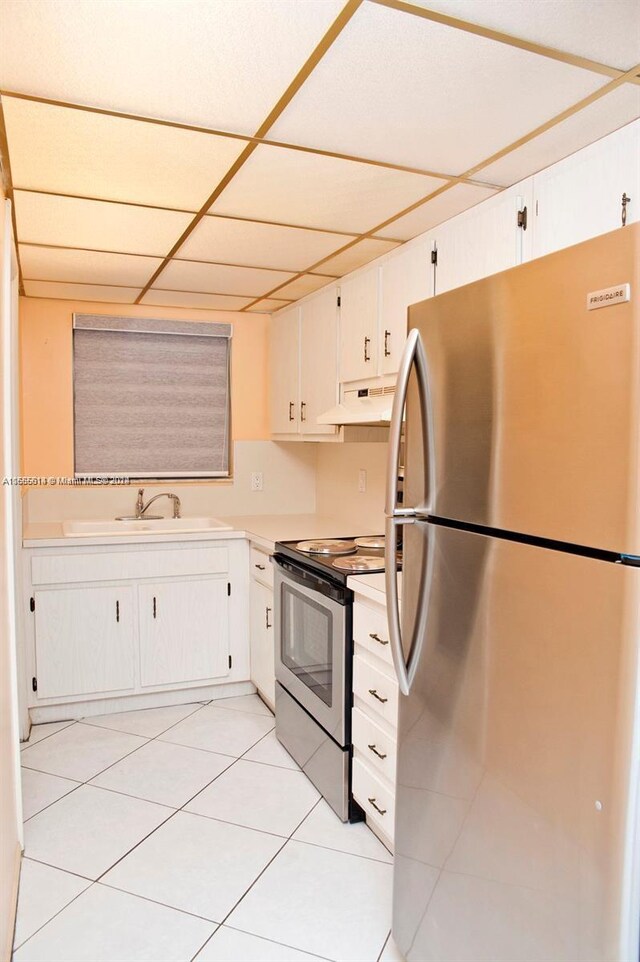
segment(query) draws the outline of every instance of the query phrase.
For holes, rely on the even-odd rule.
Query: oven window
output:
[[[282,605],[281,661],[304,684],[328,706],[332,706],[333,617],[332,612],[287,584],[282,584]]]

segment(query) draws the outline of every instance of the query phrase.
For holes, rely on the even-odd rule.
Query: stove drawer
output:
[[[395,730],[397,726],[398,696],[398,684],[389,675],[378,669],[361,654],[357,652],[353,664],[353,681],[354,705],[373,717],[378,716],[386,721]]]
[[[396,740],[385,731],[371,718],[358,708],[354,708],[352,714],[352,738],[355,754],[364,762],[385,779],[393,786],[396,779]]]
[[[389,665],[393,667],[386,612],[385,608],[368,604],[356,599],[353,610],[353,634],[354,642],[366,649]]]
[[[373,772],[367,766],[357,759],[354,759],[352,774],[352,792],[354,797],[366,813],[367,822],[372,822],[392,843],[394,836],[395,800],[393,794]]]

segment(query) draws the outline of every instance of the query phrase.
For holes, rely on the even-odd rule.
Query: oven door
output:
[[[275,620],[276,678],[287,691],[322,727],[342,747],[347,745],[347,651],[351,593],[349,589],[343,589],[285,560],[276,559],[275,572]]]

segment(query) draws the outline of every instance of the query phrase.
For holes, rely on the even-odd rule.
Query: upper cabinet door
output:
[[[271,319],[270,345],[271,363],[270,382],[271,430],[273,434],[297,434],[299,426],[299,307],[292,307],[273,315]]]
[[[379,268],[375,267],[340,282],[340,380],[344,382],[372,378],[378,374],[378,322],[379,300]]]
[[[627,224],[640,218],[640,120],[579,151],[533,177],[536,202],[533,223],[534,256],[538,257],[583,241],[622,226],[622,198],[625,193],[630,200],[626,207]]]
[[[337,287],[332,286],[301,305],[300,330],[300,430],[303,435],[333,435],[337,430],[335,426],[317,424],[317,417],[338,402],[338,325]]]
[[[426,238],[421,242],[399,252],[381,265],[380,290],[380,370],[383,375],[394,374],[398,371],[403,349],[407,334],[407,312],[410,305],[426,299],[433,295],[433,284],[434,268],[431,262],[431,242]]]
[[[515,266],[529,258],[527,253],[531,235],[531,179],[503,191],[442,225],[433,231],[437,249],[437,264],[435,274],[435,294],[437,295]],[[527,212],[526,228],[518,226],[518,215],[526,206]]]

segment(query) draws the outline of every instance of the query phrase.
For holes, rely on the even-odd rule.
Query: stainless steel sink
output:
[[[226,524],[215,518],[207,517],[183,517],[179,518],[151,518],[112,520],[64,521],[62,526],[64,537],[115,536],[134,533],[149,534],[190,533],[211,530],[211,531],[232,530],[230,525]]]

